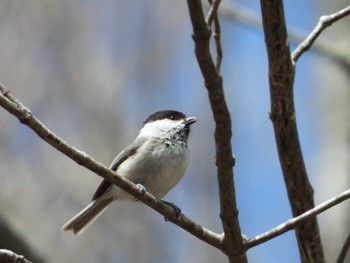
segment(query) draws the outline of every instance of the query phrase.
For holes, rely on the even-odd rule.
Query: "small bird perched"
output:
[[[170,191],[182,178],[188,166],[189,158],[187,142],[190,132],[190,126],[197,121],[195,117],[186,117],[183,113],[173,110],[157,111],[148,117],[135,140],[116,157],[109,167],[118,174],[139,185],[148,191],[156,197],[160,199]],[[110,183],[108,180],[104,179],[96,191],[92,199],[92,202],[63,226],[62,230],[71,230],[76,234],[81,234],[99,217],[112,202],[117,200],[132,199],[133,197],[118,187]],[[168,206],[172,204],[164,201]],[[177,206],[173,205],[175,211]]]

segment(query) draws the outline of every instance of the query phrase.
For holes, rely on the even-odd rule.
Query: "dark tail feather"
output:
[[[113,200],[114,199],[102,199],[102,197],[101,197],[93,201],[92,202],[80,212],[65,224],[61,229],[62,230],[67,231],[71,230],[75,234],[81,234],[99,217]]]

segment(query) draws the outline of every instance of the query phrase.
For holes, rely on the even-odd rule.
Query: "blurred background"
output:
[[[178,205],[187,216],[215,232],[222,232],[219,216],[218,190],[215,165],[214,125],[202,76],[194,55],[194,44],[191,37],[192,29],[185,1],[150,1],[86,0],[34,1],[2,0],[0,6],[0,81],[49,128],[68,142],[108,166],[117,154],[134,139],[148,114],[163,109],[176,109],[199,119],[193,127],[189,144],[191,159],[185,178],[164,198]],[[220,252],[163,219],[160,215],[139,203],[115,203],[80,237],[60,230],[62,225],[88,204],[101,179],[55,150],[4,110],[0,109],[0,216],[2,220],[46,262],[226,262],[226,258]],[[236,189],[242,233],[251,237],[266,231],[290,218],[291,214],[274,141],[272,125],[268,117],[269,103],[267,56],[262,31],[247,19],[225,11],[221,18],[224,59],[222,69],[226,95],[233,122],[232,146],[236,157],[235,175]],[[334,57],[333,51],[349,59],[350,38],[348,33],[350,18],[345,18],[324,32],[316,43],[324,43],[329,49],[308,51],[298,62],[295,83],[295,98],[298,127],[306,165],[315,193],[316,205],[349,188],[349,140],[350,136],[349,117],[349,64]],[[297,0],[285,2],[288,29],[306,36],[314,27],[322,14],[330,14],[348,5],[348,1],[307,1]],[[350,207],[348,202],[319,215],[319,220],[326,257],[329,262],[334,262],[350,229],[349,213]],[[300,262],[293,231],[248,251],[249,262]],[[259,1],[223,1],[226,7],[260,20]],[[295,48],[297,43],[291,42],[291,49]]]

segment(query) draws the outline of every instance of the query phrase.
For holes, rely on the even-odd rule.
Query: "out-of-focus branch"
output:
[[[276,142],[280,161],[291,207],[293,216],[296,217],[309,210],[314,208],[313,189],[309,181],[304,162],[300,145],[296,123],[293,88],[294,82],[294,66],[291,59],[285,20],[283,2],[282,0],[261,0],[262,18],[269,64],[269,79],[271,103],[270,116],[273,124]],[[323,250],[318,227],[317,219],[314,217],[304,224],[300,225],[296,228],[296,233],[301,259],[303,263],[320,263],[324,262]]]
[[[341,263],[345,262],[345,259],[350,247],[350,233],[349,233],[345,241],[340,253],[336,262],[337,263]]]
[[[350,14],[350,6],[347,7],[335,13],[334,14],[321,16],[318,23],[314,29],[304,41],[298,45],[298,46],[292,54],[292,59],[295,63],[303,53],[310,49],[316,39],[326,28],[330,26],[335,22],[341,19]]]
[[[17,254],[9,250],[4,249],[0,249],[0,262],[3,263],[30,263],[32,262],[28,260],[21,255],[17,255]]]
[[[221,4],[220,7],[219,14],[223,17],[234,20],[248,26],[261,30],[262,28],[261,20],[260,16],[249,9],[236,3],[234,4]],[[319,39],[312,44],[312,50],[340,64],[350,70],[350,55],[334,44],[334,41],[327,41],[324,39]],[[301,43],[307,38],[307,34],[291,26],[288,26],[288,32],[289,40],[294,43]]]
[[[295,217],[272,229],[266,232],[255,237],[246,240],[245,245],[248,249],[268,241],[288,231],[295,229],[297,226],[302,224],[319,214],[329,209],[350,198],[350,190],[347,190],[339,195],[327,201],[304,213],[299,216]],[[350,242],[350,236],[349,234],[347,241]],[[346,254],[346,249],[345,251],[344,258]],[[349,246],[350,244],[346,244]]]
[[[202,74],[204,78],[216,126],[215,131],[216,155],[216,162],[220,196],[220,214],[224,231],[223,251],[228,257],[230,262],[247,262],[246,256],[243,245],[243,239],[241,234],[238,216],[238,211],[236,202],[233,173],[234,160],[232,152],[231,143],[232,130],[231,129],[231,118],[227,106],[224,94],[222,78],[214,63],[211,55],[209,46],[211,34],[210,29],[207,24],[204,15],[201,0],[187,0],[191,20],[193,28],[193,37],[195,44],[195,52]]]
[[[34,131],[42,139],[74,161],[107,180],[116,185],[153,209],[172,222],[203,241],[221,250],[222,236],[213,232],[194,222],[182,214],[177,218],[172,208],[162,202],[149,193],[140,194],[140,190],[135,184],[123,177],[119,176],[113,171],[95,160],[83,152],[73,147],[56,135],[41,123],[31,112],[31,111],[20,102],[12,96],[13,95],[0,84],[0,105],[9,112],[18,118],[20,122],[26,125]]]

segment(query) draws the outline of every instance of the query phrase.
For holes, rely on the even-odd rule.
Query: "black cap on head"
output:
[[[164,119],[177,120],[185,119],[187,117],[182,113],[177,111],[171,110],[166,110],[162,111],[159,111],[154,113],[147,118],[144,122],[145,123],[154,122],[152,121],[160,120]]]

